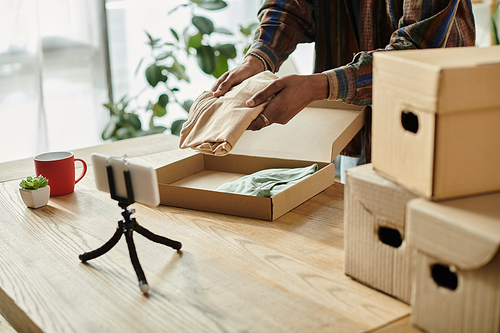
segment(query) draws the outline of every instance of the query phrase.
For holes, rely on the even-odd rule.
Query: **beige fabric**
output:
[[[191,107],[188,119],[183,125],[180,135],[180,140],[179,147],[183,149],[190,148],[206,154],[223,156],[229,153],[249,125],[264,109],[268,102],[262,104],[252,108],[245,106],[246,101],[256,93],[261,90],[278,77],[269,71],[264,71],[244,81],[219,98],[213,97],[212,92],[206,91],[201,94],[195,101]]]

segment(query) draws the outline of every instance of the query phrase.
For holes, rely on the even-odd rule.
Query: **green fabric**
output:
[[[314,164],[304,168],[280,169],[270,169],[262,170],[252,174],[244,176],[234,181],[222,185],[216,189],[218,191],[248,195],[263,197],[270,197],[282,191],[312,174],[318,170],[318,164]]]

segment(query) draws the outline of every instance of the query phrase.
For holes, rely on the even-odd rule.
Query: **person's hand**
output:
[[[244,60],[240,65],[233,69],[225,73],[221,76],[218,79],[214,84],[211,89],[214,97],[218,97],[222,96],[227,92],[234,86],[239,84],[248,78],[265,70],[264,65],[262,61],[256,57],[249,55]]]
[[[265,88],[251,97],[245,104],[249,107],[253,107],[271,99],[262,113],[269,122],[267,125],[262,118],[258,117],[249,125],[247,129],[252,130],[258,130],[272,123],[284,124],[288,123],[291,119],[310,103],[315,100],[324,99],[328,97],[328,80],[326,75],[321,73],[310,75],[290,75],[282,77],[272,82]]]

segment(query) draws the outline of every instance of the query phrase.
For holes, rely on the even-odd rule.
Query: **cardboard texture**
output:
[[[498,79],[500,75],[500,46],[485,48],[459,48],[380,52],[374,54],[373,85],[373,114],[372,161],[375,169],[385,174],[401,184],[432,200],[440,200],[500,190],[500,149],[492,149],[500,144],[500,95],[498,91]]]
[[[345,211],[344,215],[345,231],[345,273],[350,276],[372,287],[395,297],[410,304],[412,273],[412,252],[408,245],[405,234],[405,208],[408,201],[418,197],[418,195],[389,180],[375,172],[371,163],[347,170],[345,193]]]
[[[197,154],[174,163],[157,168],[161,204],[185,208],[273,221],[315,195],[334,184],[334,166],[331,162],[364,125],[364,113],[361,108],[349,107],[338,109],[346,104],[325,102],[308,106],[284,126],[274,124],[256,132],[246,131],[231,152],[225,156],[216,156]],[[219,192],[214,190],[219,186],[243,176],[260,170],[272,168],[293,168],[309,166],[316,162],[319,168],[317,172],[285,190],[269,198]]]
[[[408,232],[410,246],[415,249],[414,288],[411,301],[412,309],[411,321],[416,326],[428,332],[500,332],[500,255],[498,251],[500,246],[500,193],[491,194],[437,203],[422,199],[416,199],[409,202],[407,208]]]

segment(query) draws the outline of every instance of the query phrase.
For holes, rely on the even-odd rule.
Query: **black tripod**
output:
[[[118,201],[118,205],[123,209],[122,214],[123,218],[118,221],[118,226],[113,236],[102,246],[92,251],[83,253],[79,255],[79,259],[83,262],[96,258],[106,253],[117,244],[123,234],[125,234],[131,261],[138,278],[140,290],[145,294],[150,290],[143,270],[139,262],[133,238],[133,232],[134,230],[152,241],[166,245],[178,251],[183,247],[181,243],[162,236],[157,235],[144,228],[138,224],[135,218],[131,216],[136,210],[127,206],[135,202],[130,173],[128,170],[124,170],[125,185],[126,183],[127,198],[119,197],[116,192],[113,170],[111,165],[106,166],[109,186],[111,198]]]

